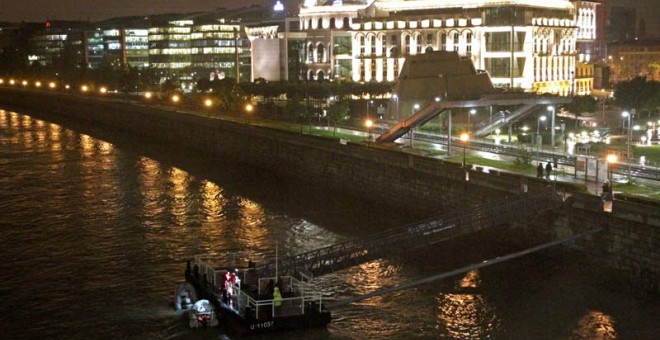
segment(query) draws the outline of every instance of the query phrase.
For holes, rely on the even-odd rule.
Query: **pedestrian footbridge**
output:
[[[448,100],[436,102],[432,102],[404,120],[399,122],[376,138],[376,143],[391,143],[408,133],[411,129],[424,124],[440,114],[444,111],[456,108],[469,108],[499,106],[513,106],[518,107],[511,113],[504,116],[497,115],[490,121],[485,122],[474,134],[478,136],[486,135],[499,128],[517,121],[534,112],[543,106],[569,103],[573,100],[567,97],[545,96],[524,93],[520,94],[516,93],[507,94],[485,95],[476,100]]]

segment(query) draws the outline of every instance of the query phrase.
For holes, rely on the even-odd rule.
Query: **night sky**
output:
[[[182,13],[200,11],[211,11],[218,7],[234,8],[258,4],[272,6],[276,0],[0,0],[0,21],[8,21],[12,22],[31,21],[41,22],[47,20],[88,20],[95,21],[120,16],[157,14],[162,13]],[[637,8],[637,19],[644,18],[647,25],[647,33],[651,35],[660,36],[660,0],[606,0],[610,6],[624,6]],[[291,6],[295,6],[303,0],[285,0]]]
[[[201,11],[211,11],[218,7],[234,8],[248,6],[254,4],[270,4],[272,0],[0,0],[0,21],[18,22],[25,21],[66,20],[88,20],[95,21],[119,16],[142,15],[166,13],[183,13]]]

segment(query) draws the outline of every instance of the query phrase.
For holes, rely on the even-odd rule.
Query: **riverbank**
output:
[[[538,192],[547,190],[552,183],[545,180],[494,171],[486,173],[478,169],[468,170],[461,168],[460,164],[409,154],[396,149],[369,144],[365,145],[307,135],[265,127],[162,110],[153,107],[133,105],[119,101],[101,100],[77,95],[0,89],[0,103],[29,110],[46,111],[54,115],[88,122],[124,131],[162,143],[170,143],[195,149],[267,170],[278,176],[302,180],[312,185],[334,188],[365,200],[422,216],[437,216],[447,211],[461,210],[470,215],[470,204],[497,201],[507,196],[525,192]],[[601,233],[569,246],[585,253],[594,261],[653,282],[652,290],[656,292],[660,268],[660,253],[658,229],[660,225],[660,208],[647,202],[618,201],[611,213],[604,212],[599,197],[569,191],[571,198],[564,203],[564,209],[541,216],[536,220],[513,223],[512,228],[553,238],[557,238],[581,233],[593,229],[603,229]]]

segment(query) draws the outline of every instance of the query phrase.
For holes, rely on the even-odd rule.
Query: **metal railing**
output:
[[[443,217],[433,218],[417,223],[387,230],[359,240],[351,240],[307,252],[278,259],[277,265],[281,271],[291,273],[295,272],[300,268],[317,275],[349,267],[391,254],[422,247],[486,228],[504,224],[513,220],[518,220],[557,208],[561,205],[561,199],[556,193],[548,191],[532,194],[526,193],[508,197],[501,201],[470,206],[468,211],[456,212]],[[257,266],[257,270],[263,273],[271,273],[275,265],[274,260]]]

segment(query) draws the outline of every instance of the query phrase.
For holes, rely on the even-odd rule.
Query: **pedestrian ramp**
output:
[[[481,123],[479,128],[474,132],[475,136],[483,136],[487,135],[491,133],[497,129],[502,127],[508,124],[519,120],[523,118],[530,113],[536,110],[539,105],[537,104],[525,104],[520,107],[511,113],[503,112],[494,116],[491,120],[487,120]]]
[[[447,215],[429,219],[416,223],[383,231],[362,239],[347,241],[299,254],[284,257],[262,263],[256,267],[263,274],[272,274],[277,269],[282,275],[300,273],[310,276],[316,276],[354,266],[386,256],[428,246],[453,238],[511,222],[528,220],[540,214],[559,208],[563,201],[553,190],[534,193],[526,193],[510,196],[498,201],[474,205],[463,211],[457,211]]]
[[[439,102],[433,102],[423,108],[404,120],[396,124],[379,136],[376,140],[377,143],[390,143],[395,141],[410,131],[410,129],[424,124],[438,115],[445,109],[444,104]]]

